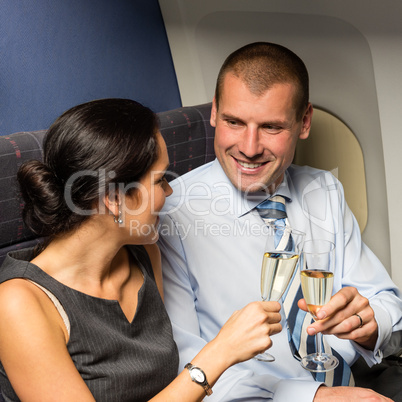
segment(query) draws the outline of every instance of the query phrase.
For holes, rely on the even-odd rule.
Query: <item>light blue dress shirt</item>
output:
[[[267,197],[266,193],[246,194],[239,191],[229,182],[217,159],[171,182],[173,193],[167,200],[161,219],[159,244],[161,249],[164,280],[165,304],[173,325],[174,335],[180,354],[180,371],[199,351],[205,344],[216,336],[222,326],[234,311],[253,301],[260,300],[260,273],[264,243],[264,224],[254,207]],[[336,265],[334,285],[334,293],[344,286],[355,286],[363,296],[369,299],[379,326],[379,336],[374,352],[368,351],[353,342],[339,339],[333,336],[326,336],[328,343],[340,353],[348,363],[352,364],[361,353],[370,366],[382,360],[383,351],[393,332],[402,330],[402,302],[397,288],[380,262],[362,241],[358,224],[345,202],[342,185],[330,173],[307,167],[290,166],[287,171],[283,182],[276,192],[291,199],[287,206],[288,218],[291,226],[306,233],[306,239],[319,238],[331,240],[336,243]],[[273,345],[269,352],[276,357],[275,363],[260,362],[252,359],[229,368],[216,383],[209,401],[253,401],[272,400],[281,402],[298,401],[312,401],[319,383],[314,381],[310,373],[302,368],[290,351],[286,328],[286,320],[282,311],[282,332],[272,337]]]

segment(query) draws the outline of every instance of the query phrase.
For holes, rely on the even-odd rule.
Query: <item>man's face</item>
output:
[[[215,127],[215,153],[224,171],[234,186],[242,191],[254,192],[264,190],[272,194],[283,179],[284,173],[292,162],[297,141],[308,137],[311,123],[312,109],[310,103],[301,121],[296,121],[296,113],[294,105],[295,87],[291,84],[276,84],[260,96],[252,94],[242,80],[229,72],[224,79],[218,110],[214,98],[211,115],[211,125]]]

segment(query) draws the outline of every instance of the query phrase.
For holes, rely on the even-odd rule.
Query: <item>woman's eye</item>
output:
[[[165,185],[163,184],[167,183],[167,179],[165,174],[160,180],[159,178],[158,184]]]

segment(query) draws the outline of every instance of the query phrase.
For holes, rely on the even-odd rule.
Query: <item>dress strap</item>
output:
[[[60,302],[54,294],[44,287],[33,281],[29,279],[26,279],[30,282],[35,285],[39,288],[48,296],[55,306],[57,310],[62,318],[66,328],[69,338],[70,336],[70,322],[67,314],[65,310]]]

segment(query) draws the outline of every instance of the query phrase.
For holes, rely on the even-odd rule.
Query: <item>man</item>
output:
[[[291,166],[297,141],[308,138],[313,111],[308,96],[308,74],[304,64],[296,54],[281,46],[267,43],[254,43],[237,50],[227,58],[219,73],[210,121],[215,128],[215,146],[216,160],[193,171],[172,182],[173,194],[167,201],[161,227],[161,242],[166,306],[173,324],[175,338],[180,352],[181,366],[187,363],[205,343],[214,338],[232,311],[260,298],[260,274],[264,236],[264,223],[255,207],[271,196],[280,195],[286,202],[287,216],[290,226],[306,233],[306,239],[317,238],[332,240],[336,245],[335,296],[318,312],[320,321],[308,325],[307,332],[312,336],[318,331],[323,332],[330,346],[340,354],[344,371],[338,384],[353,385],[349,367],[361,354],[370,366],[380,362],[384,354],[393,353],[386,346],[393,335],[402,329],[402,304],[398,290],[379,261],[361,240],[358,224],[345,202],[342,186],[331,174],[307,167]],[[284,401],[361,400],[372,397],[376,400],[389,400],[371,390],[354,387],[326,387],[319,375],[315,380],[310,372],[304,369],[293,355],[288,339],[287,319],[282,308],[282,332],[272,337],[273,346],[270,350],[277,360],[269,363],[252,360],[236,365],[227,371],[215,385],[210,401],[252,401],[265,400]],[[298,306],[306,311],[306,302],[301,298]],[[330,374],[325,381],[330,384],[335,375]]]

